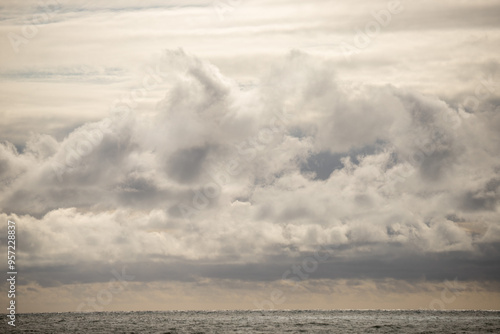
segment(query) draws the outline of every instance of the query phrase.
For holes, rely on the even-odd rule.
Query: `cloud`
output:
[[[152,114],[124,107],[105,119],[80,125],[61,141],[44,134],[33,135],[20,153],[9,141],[0,145],[0,174],[3,180],[0,201],[2,219],[15,219],[24,254],[23,280],[45,287],[106,281],[105,272],[116,266],[128,266],[138,281],[193,281],[211,279],[270,282],[280,280],[288,268],[315,253],[330,249],[333,255],[310,275],[310,279],[392,279],[413,281],[425,277],[430,280],[454,279],[481,281],[496,280],[500,271],[496,259],[500,237],[498,232],[499,170],[497,122],[488,122],[492,112],[470,114],[450,106],[438,98],[393,86],[360,85],[340,82],[329,62],[294,50],[274,65],[255,87],[242,90],[234,79],[227,78],[212,64],[178,50],[164,52],[160,69],[168,82],[168,92]],[[190,210],[187,218],[181,206]]]

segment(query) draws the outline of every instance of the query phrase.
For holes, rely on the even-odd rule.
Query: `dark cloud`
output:
[[[298,281],[309,279],[339,279],[360,280],[371,279],[376,280],[389,278],[412,282],[423,280],[436,281],[453,280],[458,278],[462,281],[496,281],[500,272],[500,266],[497,260],[500,250],[500,243],[481,245],[481,261],[477,261],[479,256],[461,252],[452,252],[428,256],[424,253],[413,253],[401,245],[392,245],[383,249],[378,245],[365,245],[372,247],[372,254],[365,254],[362,258],[352,259],[343,257],[353,246],[333,247],[330,253],[319,253],[320,257],[315,257],[315,253],[304,253],[294,257],[271,257],[258,263],[248,263],[234,264],[217,261],[190,261],[151,256],[148,260],[137,262],[132,261],[111,263],[99,262],[80,262],[73,266],[66,265],[54,266],[33,266],[23,270],[23,282],[35,282],[44,287],[56,286],[64,284],[108,282],[113,271],[123,271],[134,276],[134,281],[144,282],[165,281],[197,281],[206,278],[266,282],[286,279]],[[318,261],[314,271],[304,270],[312,267],[312,261]],[[314,260],[321,257],[327,260],[321,261]],[[395,256],[395,252],[404,256]]]

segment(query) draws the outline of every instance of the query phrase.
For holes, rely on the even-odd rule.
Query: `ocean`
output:
[[[41,333],[160,333],[319,333],[475,333],[500,333],[500,311],[455,311],[401,310],[338,310],[328,311],[306,310],[291,310],[287,311],[171,311],[149,312],[106,312],[84,313],[51,313],[17,314],[15,330],[7,324],[6,317],[0,326],[0,332]]]

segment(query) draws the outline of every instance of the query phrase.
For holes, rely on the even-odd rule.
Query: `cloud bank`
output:
[[[500,185],[500,113],[493,111],[472,112],[451,106],[437,97],[389,85],[367,85],[339,80],[332,62],[296,50],[274,63],[254,86],[244,87],[221,73],[215,65],[179,50],[164,51],[156,70],[141,87],[127,95],[132,98],[116,103],[110,117],[78,127],[61,141],[47,134],[32,134],[21,153],[8,140],[0,144],[1,218],[17,221],[24,283],[47,288],[71,284],[107,282],[110,268],[126,266],[138,282],[197,282],[216,279],[252,283],[282,281],[284,272],[314,255],[324,259],[307,276],[307,280],[391,279],[409,282],[453,280],[484,282],[497,281],[500,273],[498,262],[500,239],[499,215]],[[134,104],[155,80],[167,83],[168,90],[153,112],[136,109]],[[295,273],[286,279],[303,280]]]

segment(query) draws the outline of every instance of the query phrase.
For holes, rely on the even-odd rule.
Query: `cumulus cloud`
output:
[[[160,69],[169,87],[153,113],[134,110],[124,102],[110,117],[78,127],[61,141],[45,134],[33,134],[21,152],[8,141],[0,145],[1,204],[2,218],[16,220],[23,257],[23,280],[48,287],[63,284],[102,282],[108,278],[95,272],[105,272],[116,265],[128,265],[138,281],[195,281],[203,278],[248,281],[278,281],[292,264],[328,250],[332,255],[309,277],[317,279],[352,279],[359,278],[415,280],[424,277],[431,279],[497,280],[499,268],[495,259],[499,253],[498,208],[500,193],[498,118],[495,112],[471,113],[452,107],[437,97],[398,87],[341,82],[330,62],[295,50],[272,66],[254,87],[242,89],[236,80],[225,77],[215,65],[178,50],[163,53]]]

